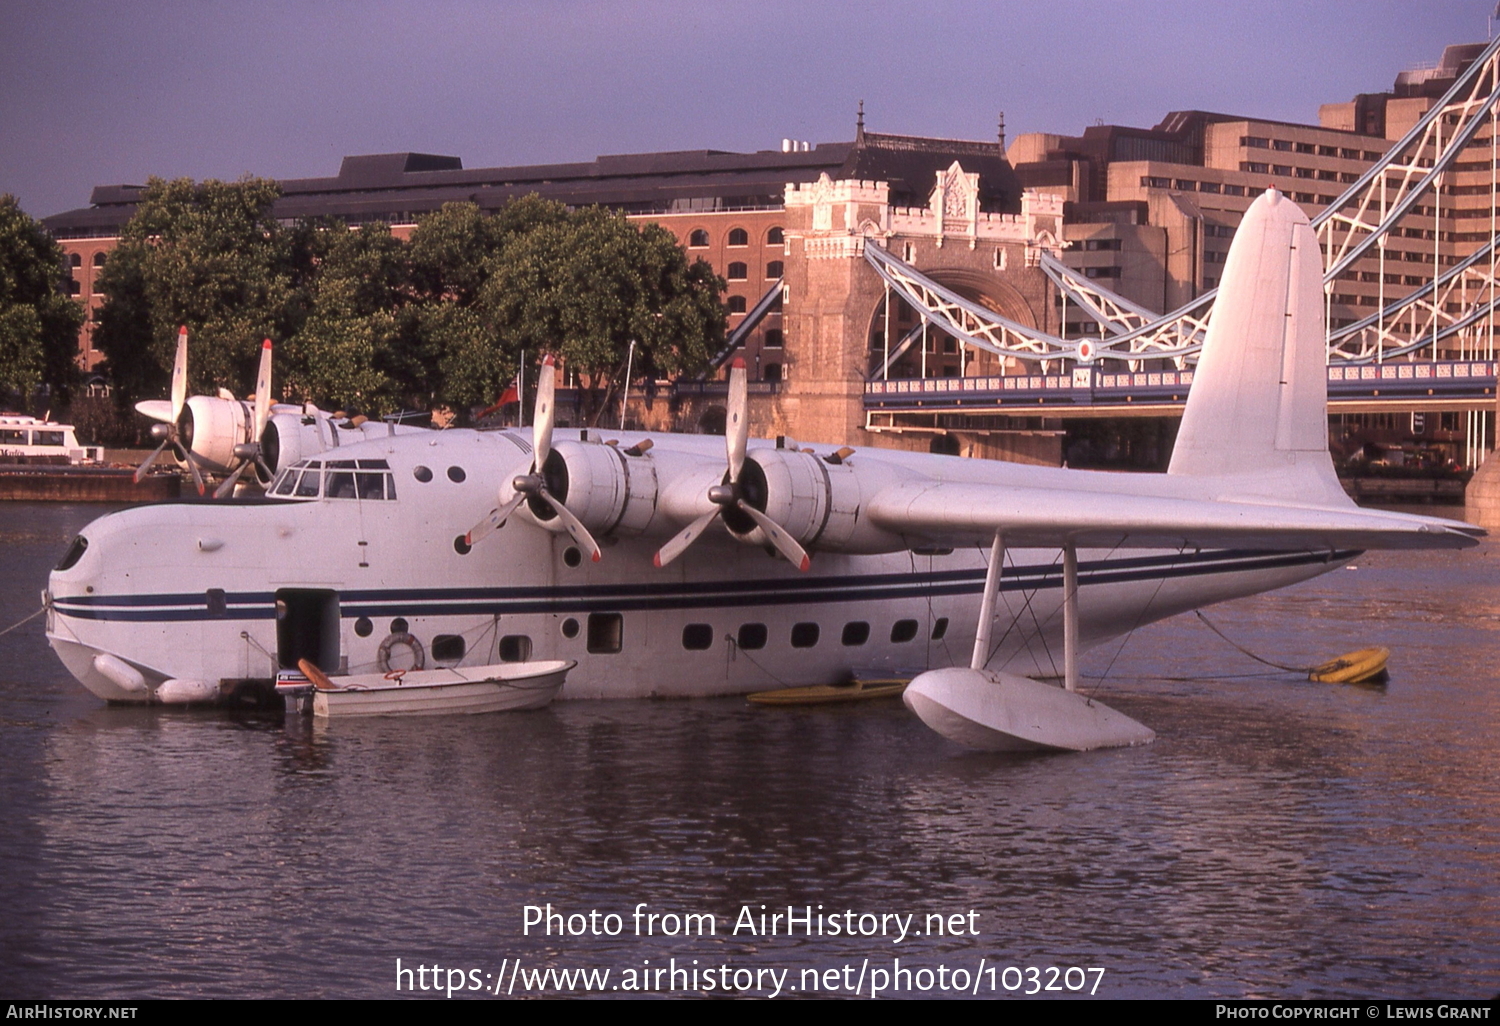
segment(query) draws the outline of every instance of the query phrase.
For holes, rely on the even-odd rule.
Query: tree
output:
[[[298,227],[293,263],[307,265],[297,294],[303,307],[300,327],[286,341],[279,359],[283,395],[373,413],[389,412],[403,404],[398,314],[405,297],[406,269],[403,245],[384,223],[371,223],[354,230],[337,221]]]
[[[262,338],[286,339],[306,311],[296,292],[290,234],[272,217],[272,206],[281,191],[276,182],[248,177],[237,182],[150,179],[139,203],[100,279],[106,297],[95,338],[96,346],[107,355],[107,368],[123,393],[163,391],[170,372],[178,326],[187,325],[191,337],[190,392],[242,391],[252,379]]]
[[[23,212],[12,195],[0,195],[0,391],[13,391],[26,400],[44,383],[65,397],[77,377],[78,334],[85,316],[80,304],[64,293],[65,275],[62,250],[40,225]]]
[[[672,233],[656,225],[636,226],[620,215],[594,208],[571,214],[566,221],[540,223],[512,240],[495,260],[481,294],[482,305],[507,348],[555,352],[579,377],[585,390],[584,417],[595,424],[623,385],[631,343],[635,342],[634,374],[666,376],[688,374],[703,369],[723,337],[727,318],[719,298],[726,284],[701,259],[690,265]]]

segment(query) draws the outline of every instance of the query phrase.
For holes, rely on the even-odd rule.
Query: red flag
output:
[[[518,374],[517,376],[492,406],[486,409],[479,415],[479,420],[489,416],[508,405],[515,404],[521,401],[520,390],[520,379]]]

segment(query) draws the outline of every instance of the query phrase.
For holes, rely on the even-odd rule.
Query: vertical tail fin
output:
[[[1228,492],[1343,506],[1350,503],[1337,480],[1327,446],[1327,386],[1320,250],[1305,213],[1279,193],[1269,189],[1247,210],[1232,244],[1169,468],[1171,475],[1223,477]]]

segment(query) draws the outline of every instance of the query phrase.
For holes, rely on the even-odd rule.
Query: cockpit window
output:
[[[321,464],[313,463],[304,470],[294,492],[297,497],[315,497],[319,495],[321,480]]]
[[[320,460],[304,460],[282,471],[275,480],[270,490],[270,495],[298,498],[354,499],[376,501],[394,500],[396,496],[392,475],[386,460],[329,460],[325,462]]]

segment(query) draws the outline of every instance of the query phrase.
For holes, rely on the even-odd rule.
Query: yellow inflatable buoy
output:
[[[1386,675],[1386,665],[1391,651],[1383,647],[1372,647],[1348,653],[1328,662],[1312,668],[1309,673],[1309,680],[1316,682],[1349,683],[1370,683],[1383,682]]]
[[[905,678],[858,680],[830,685],[819,685],[753,693],[746,696],[751,703],[767,705],[809,705],[861,701],[900,696],[910,681]]]

